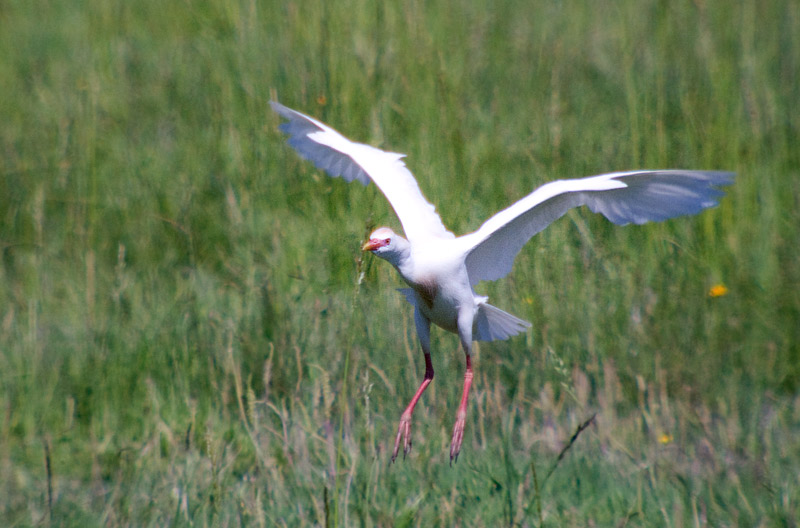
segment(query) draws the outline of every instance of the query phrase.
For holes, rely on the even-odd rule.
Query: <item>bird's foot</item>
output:
[[[411,433],[411,413],[405,412],[401,417],[401,418],[390,463],[393,463],[398,455],[401,438],[403,439],[403,460],[410,451],[412,446]]]
[[[454,427],[450,451],[450,465],[452,466],[453,462],[457,462],[457,459],[460,452],[462,443],[466,417],[466,412],[461,410],[457,413],[456,422]]]

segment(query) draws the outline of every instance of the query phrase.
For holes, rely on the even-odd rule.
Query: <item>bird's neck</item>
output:
[[[411,254],[411,250],[410,243],[405,239],[401,237],[397,237],[395,250],[379,255],[382,258],[391,264],[399,271],[401,275],[405,276],[404,271],[408,270],[410,264]]]

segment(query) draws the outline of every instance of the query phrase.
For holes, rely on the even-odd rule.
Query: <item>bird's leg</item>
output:
[[[450,464],[457,460],[461,447],[463,439],[463,433],[465,425],[468,400],[470,390],[474,375],[471,364],[472,331],[473,315],[472,311],[464,311],[459,315],[458,326],[460,340],[466,356],[466,368],[462,396],[460,404],[457,411],[456,420],[453,431],[450,453]]]
[[[415,312],[415,321],[418,335],[424,355],[426,367],[425,377],[410,402],[401,416],[400,422],[390,463],[395,461],[399,451],[400,442],[402,437],[403,443],[403,458],[410,452],[412,446],[411,427],[411,420],[412,414],[416,405],[423,393],[434,377],[434,372],[431,359],[430,348],[430,321],[420,313],[419,308]]]
[[[452,439],[450,453],[450,464],[457,460],[461,447],[463,439],[463,434],[466,418],[468,398],[473,378],[473,373],[471,365],[471,356],[467,352],[466,359],[466,369],[462,396],[460,404],[458,408]]]
[[[412,446],[411,427],[411,420],[413,411],[422,394],[433,379],[434,373],[430,353],[425,353],[426,370],[424,379],[404,412],[402,413],[393,451],[391,462],[394,462],[398,454],[401,438],[403,439],[403,459],[410,451]]]

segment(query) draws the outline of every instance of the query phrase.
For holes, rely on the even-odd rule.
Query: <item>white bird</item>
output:
[[[301,156],[335,177],[340,176],[349,182],[356,180],[365,185],[373,181],[387,198],[401,222],[406,239],[387,227],[375,229],[361,248],[391,263],[409,287],[399,290],[414,307],[414,319],[426,366],[424,379],[401,416],[391,461],[396,460],[402,439],[404,458],[411,449],[411,417],[416,404],[434,376],[430,347],[430,323],[458,335],[466,357],[466,368],[462,395],[452,436],[450,462],[456,461],[461,448],[469,393],[473,378],[471,352],[473,340],[486,341],[503,340],[527,330],[531,324],[488,304],[487,297],[476,294],[472,287],[480,281],[501,279],[511,271],[515,257],[529,239],[574,207],[585,205],[617,225],[637,224],[697,213],[716,204],[723,192],[715,187],[731,184],[735,174],[726,172],[677,170],[644,170],[612,173],[578,179],[549,182],[490,218],[474,232],[458,237],[446,229],[432,204],[425,199],[415,179],[402,160],[403,154],[387,152],[368,145],[352,142],[325,124],[273,101],[272,109],[289,121],[279,126],[289,136],[288,143]]]

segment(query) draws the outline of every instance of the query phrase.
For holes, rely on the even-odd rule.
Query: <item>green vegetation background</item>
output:
[[[0,10],[0,524],[78,526],[498,526],[798,526],[800,512],[800,4],[793,0],[717,2],[679,0],[439,2],[138,0],[97,2],[7,0]],[[414,416],[414,448],[407,460],[387,465],[398,417],[424,372],[409,307],[393,289],[401,284],[391,268],[358,251],[371,226],[397,223],[379,191],[327,178],[286,148],[270,98],[318,117],[355,139],[408,154],[408,164],[453,231],[469,232],[490,215],[548,180],[636,168],[687,168],[733,170],[739,175],[719,207],[694,217],[640,227],[617,227],[585,210],[573,211],[528,244],[507,280],[478,287],[498,306],[534,323],[528,336],[480,346],[462,456],[451,469],[446,458],[464,366],[455,336],[434,331],[436,378]],[[596,418],[554,466],[578,425],[596,413]],[[728,288],[723,296],[708,295],[717,284]]]

